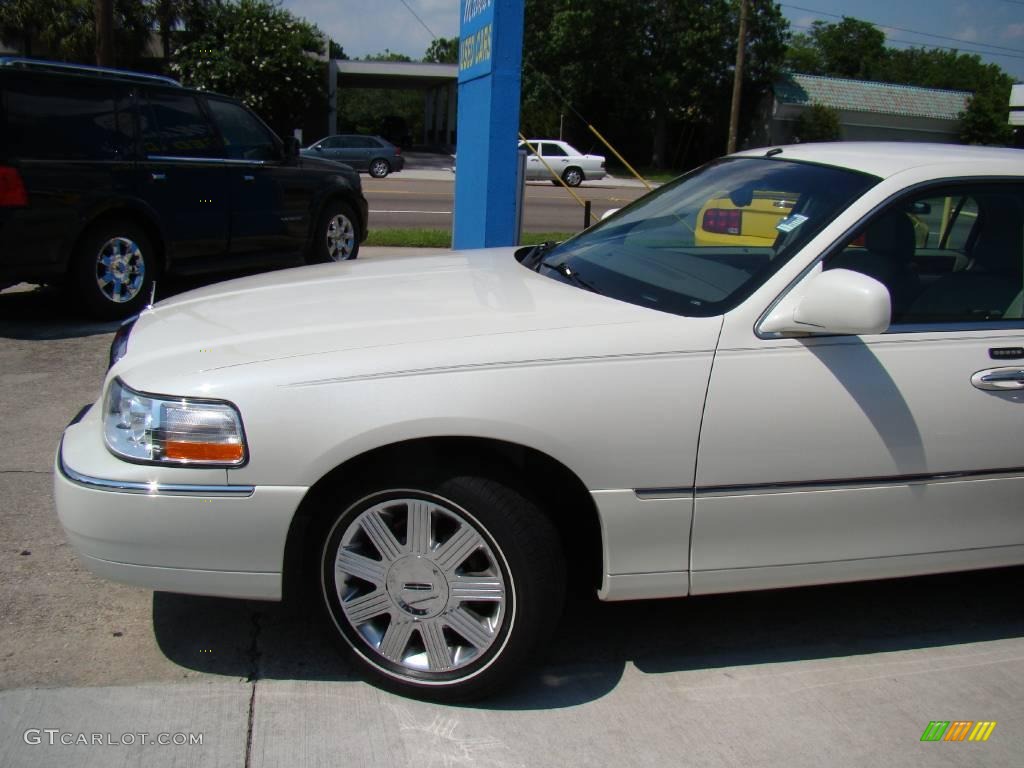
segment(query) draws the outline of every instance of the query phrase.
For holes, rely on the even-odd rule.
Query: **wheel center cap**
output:
[[[414,617],[432,617],[441,613],[447,605],[449,594],[448,582],[444,575],[431,560],[421,555],[408,555],[394,562],[388,571],[386,583],[388,592],[399,608]]]

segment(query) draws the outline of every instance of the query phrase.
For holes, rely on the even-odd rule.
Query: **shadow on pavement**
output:
[[[87,317],[72,296],[57,286],[34,286],[27,283],[0,291],[0,337],[21,340],[51,340],[75,338],[116,332],[121,321],[96,321]],[[237,271],[210,273],[200,275],[166,277],[157,282],[157,300],[165,299],[195,288],[245,276],[298,266],[299,262],[283,261],[279,264]]]
[[[653,674],[844,657],[972,643],[1024,636],[1024,605],[1020,600],[1024,568],[1003,569],[908,579],[654,601],[604,604],[589,596],[574,598],[549,644],[544,665],[526,671],[518,683],[497,697],[468,706],[499,710],[537,710],[570,707],[601,698],[617,686],[628,662],[644,673]],[[359,679],[347,657],[338,651],[326,626],[318,617],[281,604],[237,601],[156,593],[153,604],[154,628],[160,649],[175,663],[196,671],[251,679],[342,680]]]

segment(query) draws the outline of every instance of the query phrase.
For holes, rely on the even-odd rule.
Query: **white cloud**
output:
[[[1024,38],[1024,23],[1014,23],[1006,26],[1003,31],[1002,37],[1006,39],[1017,39]]]
[[[974,25],[968,25],[968,26],[958,29],[952,36],[959,39],[973,42],[978,41],[979,37],[978,31]]]
[[[400,0],[377,0],[371,3],[364,0],[283,0],[283,7],[315,24],[340,45],[349,56],[355,58],[388,50],[405,54],[415,59],[421,58],[431,41],[431,36]],[[435,35],[442,37],[453,37],[458,35],[460,0],[405,0]]]

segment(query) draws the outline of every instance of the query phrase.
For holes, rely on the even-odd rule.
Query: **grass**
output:
[[[451,231],[446,229],[411,228],[409,229],[371,229],[365,242],[364,246],[451,248]],[[562,241],[576,233],[568,232],[523,232],[521,240],[521,245],[535,245],[549,240]]]

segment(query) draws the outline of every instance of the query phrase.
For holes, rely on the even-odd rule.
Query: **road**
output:
[[[320,617],[294,606],[176,595],[109,583],[86,572],[75,559],[56,520],[51,492],[53,457],[61,431],[82,405],[97,398],[114,325],[76,320],[56,292],[11,290],[0,293],[0,766],[257,766],[348,765],[503,767],[512,766],[780,766],[1018,766],[1024,751],[1024,568],[881,582],[636,603],[602,604],[583,594],[573,599],[547,653],[503,696],[471,706],[447,707],[400,699],[359,681],[346,657],[337,654]],[[26,730],[50,728],[69,733],[201,732],[203,746],[52,746],[26,741]],[[930,720],[995,720],[999,722],[987,743],[920,743]],[[390,257],[370,247],[350,269],[369,259]]]
[[[405,178],[399,173],[381,180],[363,176],[363,189],[370,206],[370,229],[417,227],[450,229],[452,224],[454,182],[449,180],[432,180]],[[572,232],[584,228],[584,209],[565,188],[544,182],[529,182],[526,186],[524,230],[532,232]],[[607,210],[622,207],[647,192],[644,188],[612,186],[612,181],[586,183],[573,190],[579,197],[592,202],[592,214],[595,220]]]

